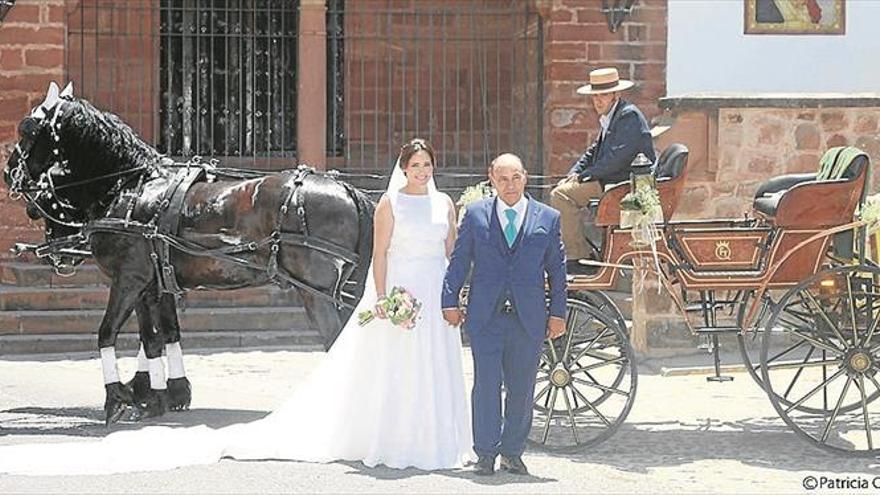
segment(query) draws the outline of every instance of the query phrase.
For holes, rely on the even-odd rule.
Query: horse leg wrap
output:
[[[165,370],[161,357],[158,358],[148,359],[149,374],[150,380],[150,387],[154,390],[163,390],[167,389]]]
[[[117,383],[120,381],[119,376],[115,351],[115,347],[105,347],[100,349],[100,353],[102,366],[103,376],[105,385],[113,383]]]
[[[179,342],[173,342],[175,343],[170,343],[165,346],[167,360],[168,362],[168,379],[175,379],[185,377],[185,372],[181,347]]]
[[[141,344],[137,356],[137,372],[149,372],[148,360],[146,356],[143,344]]]

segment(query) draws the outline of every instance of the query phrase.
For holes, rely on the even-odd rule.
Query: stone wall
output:
[[[817,171],[820,158],[827,149],[834,146],[853,145],[866,151],[875,165],[880,159],[880,135],[877,130],[880,119],[880,98],[856,98],[834,99],[806,95],[787,99],[745,98],[729,100],[720,106],[715,101],[699,108],[699,99],[665,99],[665,104],[672,106],[683,103],[688,108],[672,108],[668,111],[672,116],[672,129],[657,141],[661,148],[674,140],[682,142],[692,149],[688,181],[676,218],[685,219],[741,217],[750,211],[754,193],[761,183],[776,175]],[[869,193],[877,191],[878,171],[874,166],[869,185]]]

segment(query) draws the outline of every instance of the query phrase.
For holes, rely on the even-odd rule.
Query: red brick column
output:
[[[64,76],[64,0],[18,0],[0,25],[0,166],[5,167],[9,149],[17,137],[17,125],[32,107],[42,101],[49,82],[53,80],[61,84]],[[0,184],[0,259],[9,257],[8,248],[17,240],[37,240],[41,238],[42,224],[30,222],[24,212],[23,203],[9,201],[5,184]]]
[[[326,156],[326,7],[324,0],[300,0],[298,61],[297,120],[297,147],[298,161],[320,169],[325,168]]]
[[[584,83],[590,70],[605,66],[616,67],[623,78],[634,80],[637,85],[624,96],[639,106],[649,119],[659,114],[657,100],[666,93],[667,0],[641,0],[635,4],[635,9],[615,34],[610,32],[599,1],[569,0],[535,0],[545,22],[545,62],[544,67],[545,111],[545,173],[564,174],[573,162],[587,147],[595,135],[598,119],[587,98],[576,94],[575,89]]]

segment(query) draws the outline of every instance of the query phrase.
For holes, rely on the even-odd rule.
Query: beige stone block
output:
[[[837,110],[828,110],[821,114],[820,120],[823,131],[828,132],[837,132],[846,129],[848,125],[848,118],[844,112]]]
[[[815,124],[809,123],[804,123],[796,126],[795,131],[795,137],[796,149],[801,150],[815,150],[819,149],[820,143],[820,133],[818,128]]]

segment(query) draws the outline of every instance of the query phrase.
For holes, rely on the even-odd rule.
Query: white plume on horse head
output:
[[[53,81],[51,81],[48,88],[46,96],[43,102],[41,103],[32,111],[31,116],[37,119],[41,119],[46,117],[46,111],[54,107],[59,99],[59,86]]]
[[[73,92],[74,90],[72,81],[71,81],[67,83],[67,84],[61,92],[59,96],[61,98],[73,98],[74,94]]]

